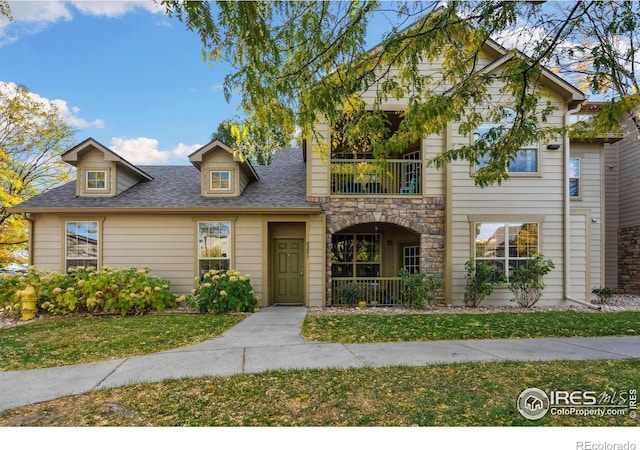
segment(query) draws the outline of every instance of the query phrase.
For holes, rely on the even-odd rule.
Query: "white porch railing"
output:
[[[421,160],[388,160],[382,164],[374,160],[332,159],[331,164],[331,194],[358,195],[375,195],[379,196],[390,195],[409,195],[422,193],[421,172]]]

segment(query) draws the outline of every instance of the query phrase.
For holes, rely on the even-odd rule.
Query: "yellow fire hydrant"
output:
[[[23,321],[27,321],[32,319],[36,317],[37,311],[37,297],[36,292],[34,286],[28,285],[25,289],[17,292],[18,299],[22,301],[22,317]]]

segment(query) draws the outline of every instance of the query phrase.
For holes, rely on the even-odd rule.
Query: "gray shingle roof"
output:
[[[114,197],[75,197],[75,180],[26,201],[14,208],[18,212],[40,209],[67,209],[71,210],[105,208],[164,208],[168,209],[197,208],[319,208],[318,203],[306,202],[306,169],[300,148],[282,150],[277,154],[270,166],[254,166],[260,179],[249,184],[239,197],[211,198],[201,196],[199,171],[194,166],[138,166],[142,170],[153,177],[152,181],[140,183]]]

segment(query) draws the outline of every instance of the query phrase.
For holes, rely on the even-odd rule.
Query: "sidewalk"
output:
[[[421,366],[439,363],[514,360],[524,361],[640,358],[640,336],[624,337],[511,339],[505,340],[462,340],[369,344],[339,344],[304,341],[300,335],[300,328],[307,311],[305,307],[269,307],[260,310],[220,336],[199,344],[164,352],[95,363],[25,371],[0,372],[0,411],[16,407],[95,390],[143,382],[155,382],[172,378],[233,375],[279,369],[344,368],[379,367],[398,365]]]

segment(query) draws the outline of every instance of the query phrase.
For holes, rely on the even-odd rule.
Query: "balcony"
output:
[[[354,195],[358,196],[365,195],[373,196],[414,195],[422,194],[421,169],[421,161],[414,159],[395,159],[382,162],[371,159],[331,159],[331,194],[344,195]]]

